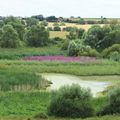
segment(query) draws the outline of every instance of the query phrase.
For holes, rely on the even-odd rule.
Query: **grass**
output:
[[[41,55],[45,56],[46,55],[63,55],[64,54],[62,50],[61,51],[60,47],[56,46],[47,46],[46,47],[34,48],[25,47],[27,48],[21,48],[13,49],[15,48],[11,49],[13,48],[9,49],[5,48],[0,48],[0,59],[12,59],[10,60],[16,59],[20,59],[21,57],[34,56],[39,55],[37,56]]]
[[[4,117],[4,116],[8,117],[7,116],[11,117],[9,116],[25,116],[23,117],[27,116],[31,117],[41,112],[47,113],[45,112],[47,112],[47,108],[49,101],[49,93],[47,92],[8,92],[6,93],[0,93],[0,116]]]
[[[120,75],[120,63],[116,62],[110,61],[101,60],[95,63],[89,63],[85,64],[77,63],[56,62],[47,62],[31,61],[26,61],[20,60],[22,61],[17,60],[13,61],[7,60],[1,60],[0,62],[0,66],[1,70],[15,71],[24,72],[28,72],[45,73],[60,73],[76,75],[81,76],[98,76],[115,75]]]
[[[47,88],[45,87],[49,85],[47,81],[40,76],[36,75],[35,73],[25,72],[13,71],[15,72],[7,71],[0,71],[1,75],[0,73],[0,91],[24,91],[29,90],[27,91],[34,90],[41,90]]]

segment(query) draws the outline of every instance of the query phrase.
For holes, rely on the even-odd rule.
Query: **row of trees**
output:
[[[110,25],[106,25],[102,27],[98,25],[93,26],[87,31],[86,31],[83,29],[70,29],[69,35],[67,37],[68,40],[63,44],[62,49],[67,50],[68,50],[68,55],[72,56],[76,56],[80,55],[85,56],[97,56],[102,54],[103,53],[104,58],[106,53],[106,57],[110,57],[110,55],[115,56],[117,53],[117,56],[120,56],[120,52],[119,48],[120,44],[120,25],[118,24],[112,24]],[[115,53],[110,53],[109,51],[109,55],[107,55],[108,48],[111,50],[108,50]],[[118,58],[119,57],[115,58],[118,59]],[[119,45],[114,45],[117,44]],[[111,47],[112,46],[114,47]]]
[[[25,45],[37,47],[39,46],[43,46],[47,45],[47,42],[49,38],[49,34],[48,30],[46,30],[44,26],[40,24],[38,20],[34,18],[29,18],[25,20],[19,19],[20,18],[11,17],[7,17],[0,21],[0,47],[10,48],[14,48]]]

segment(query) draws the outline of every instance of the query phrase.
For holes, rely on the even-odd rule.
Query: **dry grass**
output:
[[[61,37],[59,38],[66,39],[66,37],[69,33],[70,32],[60,31],[50,31],[50,38]]]
[[[83,25],[72,23],[65,23],[65,26],[61,26],[60,25],[61,29],[68,27],[75,27],[85,29],[86,31],[90,28],[92,28],[90,27],[94,25],[89,24]],[[49,22],[48,27],[53,27],[53,24],[55,23]],[[100,26],[103,26],[103,24],[100,24]]]

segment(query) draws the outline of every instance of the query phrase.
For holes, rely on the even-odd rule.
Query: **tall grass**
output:
[[[35,90],[47,88],[45,87],[48,86],[48,82],[40,76],[36,75],[35,73],[21,72],[17,71],[19,72],[4,71],[0,71],[0,91],[14,91],[29,90]]]
[[[6,60],[8,61],[0,61],[0,66],[6,66],[2,68],[0,68],[5,70],[6,69],[10,71],[18,71],[23,72],[21,71],[27,72],[25,71],[30,72],[43,73],[47,72],[48,73],[60,73],[76,75],[87,76],[91,76],[96,75],[100,76],[105,75],[120,75],[120,63],[111,61],[100,61],[96,63],[80,64],[82,63],[74,63],[58,62],[44,62],[28,61],[30,62],[26,61],[10,61]]]

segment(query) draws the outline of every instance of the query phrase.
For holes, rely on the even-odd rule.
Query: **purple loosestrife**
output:
[[[69,62],[80,62],[84,63],[89,62],[95,62],[96,60],[96,58],[94,57],[83,57],[85,56],[77,57],[72,57],[58,56],[33,56],[31,57],[27,57],[22,60],[35,61],[56,61]]]

